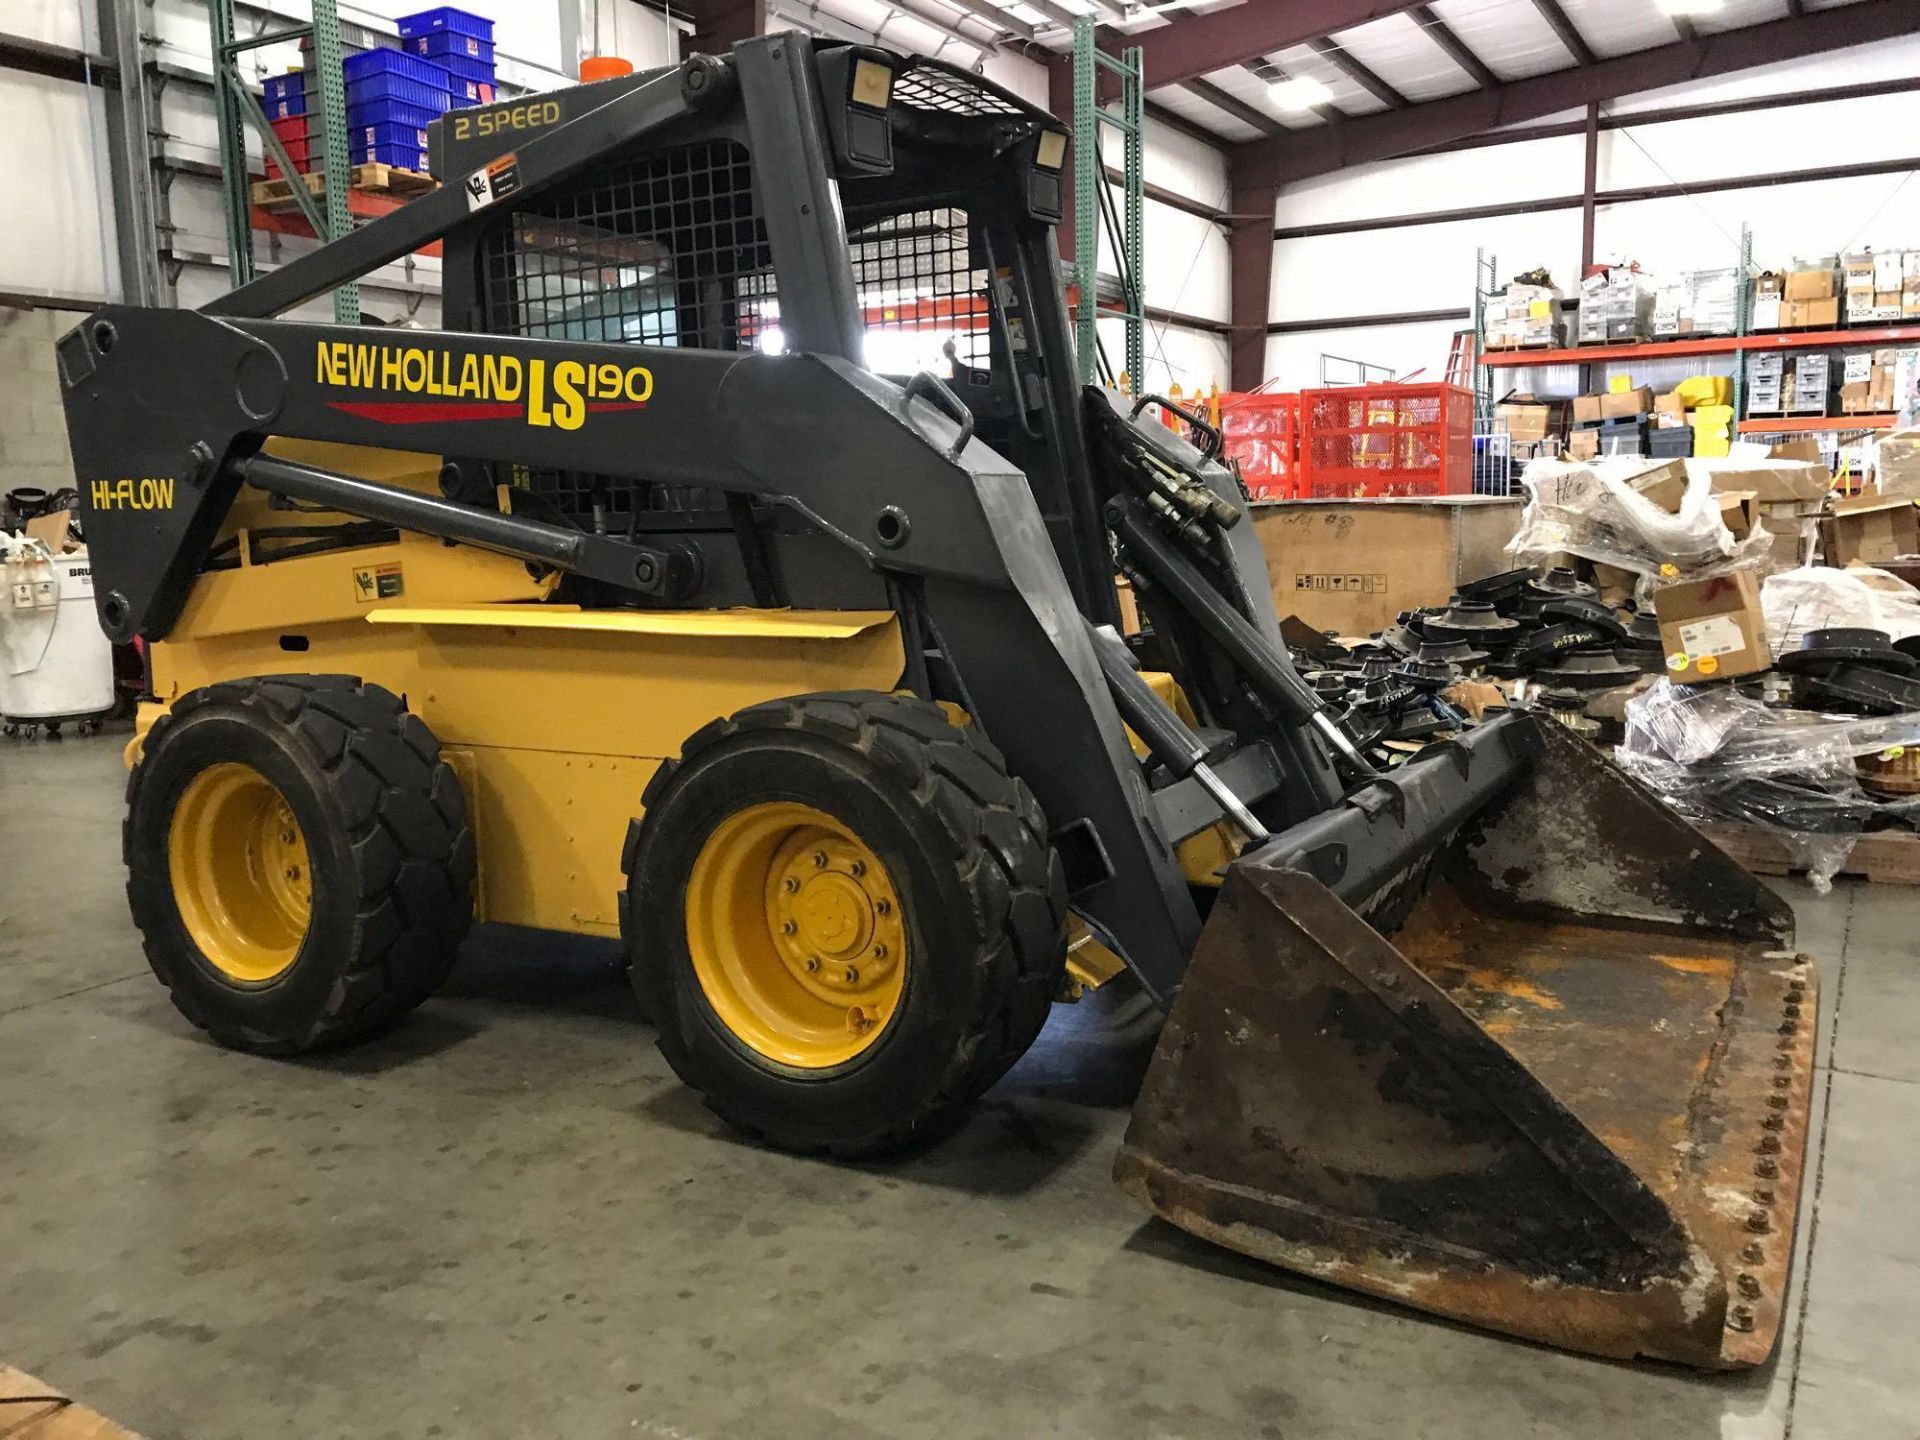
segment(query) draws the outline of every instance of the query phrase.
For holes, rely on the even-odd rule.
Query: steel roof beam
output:
[[[1269,137],[1278,137],[1288,133],[1288,129],[1275,119],[1209,81],[1193,79],[1181,83],[1184,89],[1248,126]]]
[[[1581,66],[1593,66],[1599,58],[1556,0],[1534,0],[1535,6],[1571,57]]]
[[[1409,154],[1510,125],[1603,101],[1777,62],[1784,55],[1813,55],[1909,34],[1920,25],[1920,0],[1857,0],[1853,4],[1702,36],[1692,44],[1677,43],[1601,60],[1588,67],[1551,72],[1444,99],[1247,143],[1235,150],[1245,182],[1281,185],[1355,165]]]
[[[1404,96],[1336,42],[1326,37],[1309,42],[1309,48],[1366,90],[1390,109],[1405,109],[1409,103]]]
[[[1412,6],[1408,13],[1410,17],[1459,69],[1467,74],[1482,88],[1494,88],[1501,83],[1494,71],[1426,4]]]
[[[1031,8],[1045,16],[1054,23],[1070,30],[1072,24],[1076,16],[1052,0],[1022,0]]]
[[[987,22],[998,26],[1005,32],[1029,41],[1036,39],[1036,29],[987,0],[943,0],[943,2],[954,5],[974,16]]]
[[[1299,45],[1412,8],[1408,0],[1249,0],[1241,4],[1201,14],[1185,14],[1165,27],[1128,36],[1108,36],[1110,40],[1142,47],[1147,89],[1152,90],[1234,67],[1242,62]]]

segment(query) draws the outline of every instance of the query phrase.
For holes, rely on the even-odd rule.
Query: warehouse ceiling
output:
[[[1427,5],[1333,0],[1301,4],[1258,1],[1182,4],[1175,0],[1138,21],[1115,22],[1145,49],[1153,100],[1228,141],[1247,141],[1419,105],[1554,72],[1579,72],[1607,60],[1678,47],[1705,49],[1720,35],[1769,23],[1803,21],[1862,0],[1719,0],[1717,7],[1699,0],[1432,0]],[[1309,108],[1283,104],[1275,82],[1297,78],[1326,93],[1325,103]],[[1040,35],[1043,44],[1070,44],[1058,28]],[[1908,28],[1920,26],[1920,7],[1908,7]],[[1780,59],[1795,53],[1792,44],[1782,44]]]
[[[1070,52],[1073,17],[1093,14],[1105,49],[1142,47],[1150,107],[1225,144],[1247,147],[1267,182],[1279,183],[1583,107],[1587,103],[1920,30],[1920,0],[1318,0],[770,0],[774,14],[803,9],[817,20],[830,12],[865,31],[932,29],[964,54],[1011,48],[1046,60]]]

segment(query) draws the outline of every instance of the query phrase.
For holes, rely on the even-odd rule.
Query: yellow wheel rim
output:
[[[741,1042],[769,1060],[797,1068],[824,1069],[844,1064],[874,1046],[897,1013],[904,987],[906,934],[898,893],[884,864],[844,823],[811,805],[771,801],[736,812],[716,827],[700,850],[687,885],[687,939],[697,980],[718,1018]]]
[[[259,772],[241,763],[221,763],[208,767],[187,783],[173,812],[168,839],[169,872],[176,904],[188,934],[207,961],[231,980],[254,983],[272,980],[293,964],[307,932],[311,913],[311,882],[305,838],[284,796]]]

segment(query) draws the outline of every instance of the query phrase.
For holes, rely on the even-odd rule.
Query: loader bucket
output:
[[[1790,950],[1791,910],[1684,822],[1562,727],[1518,715],[1441,746],[1232,866],[1159,1041],[1115,1168],[1117,1182],[1159,1216],[1222,1245],[1335,1284],[1566,1349],[1730,1369],[1762,1363],[1777,1338],[1793,1237],[1809,1104],[1817,984],[1812,963]]]

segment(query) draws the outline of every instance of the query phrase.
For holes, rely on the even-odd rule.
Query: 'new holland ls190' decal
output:
[[[408,400],[341,400],[328,402],[331,409],[384,424],[422,424],[517,419],[531,426],[579,430],[589,414],[644,409],[652,395],[653,376],[648,367],[560,360],[549,366],[545,359],[524,360],[512,354],[455,354],[439,348],[336,341],[316,345],[316,379],[323,386],[428,397]]]

